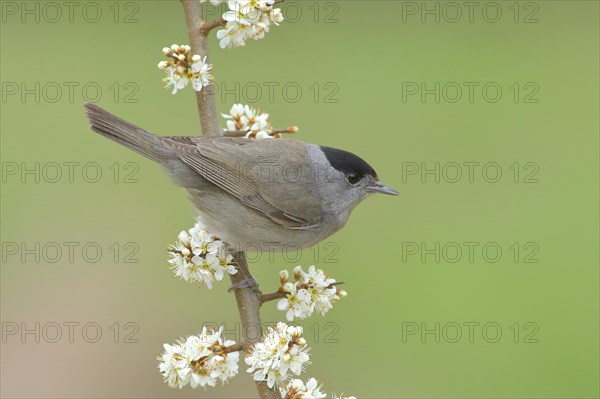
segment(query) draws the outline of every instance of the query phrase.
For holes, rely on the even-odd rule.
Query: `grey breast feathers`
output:
[[[315,181],[307,164],[306,145],[299,141],[283,139],[271,139],[253,140],[244,138],[224,137],[159,137],[162,143],[179,158],[203,177],[239,200],[241,204],[261,213],[279,225],[291,229],[310,229],[318,227],[322,221],[322,209],[321,202],[314,189]]]

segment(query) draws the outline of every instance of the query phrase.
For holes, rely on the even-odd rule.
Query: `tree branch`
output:
[[[262,338],[262,324],[260,315],[261,295],[259,290],[255,287],[236,288],[234,291],[240,315],[245,349],[248,354],[256,343]],[[249,278],[253,278],[250,274],[244,252],[236,252],[232,254],[238,266],[238,273],[230,275],[231,280],[234,285],[239,283]],[[270,389],[265,382],[256,382],[257,388],[261,399],[276,399],[280,398],[279,392]]]
[[[181,0],[185,15],[185,19],[188,29],[188,34],[192,50],[192,54],[199,54],[203,59],[206,55],[209,63],[208,50],[208,43],[207,36],[201,33],[203,13],[201,1],[197,0]],[[219,124],[218,117],[214,95],[214,86],[211,84],[199,92],[196,92],[197,104],[200,117],[200,121],[203,134],[209,136],[223,136],[222,130]]]
[[[256,343],[261,340],[263,334],[261,318],[260,319],[261,294],[257,287],[240,284],[240,288],[233,288],[242,324],[243,338],[243,347],[248,355]],[[207,35],[202,30],[204,23],[202,5],[199,0],[181,0],[183,6],[188,32],[192,54],[197,54],[208,59]],[[203,134],[211,136],[222,136],[223,132],[219,123],[214,92],[211,85],[196,93],[199,115]],[[238,266],[238,273],[230,276],[233,286],[247,279],[254,280],[250,273],[244,252],[231,252]],[[280,399],[279,391],[270,389],[266,382],[256,382],[257,389],[261,399]]]

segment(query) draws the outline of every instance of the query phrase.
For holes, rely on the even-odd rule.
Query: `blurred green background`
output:
[[[356,209],[344,230],[299,257],[265,254],[250,265],[264,292],[276,289],[279,269],[315,263],[346,284],[349,295],[324,318],[318,315],[301,322],[314,355],[304,377],[318,377],[327,393],[342,392],[362,398],[594,398],[599,396],[598,149],[599,6],[596,1],[476,2],[471,16],[464,3],[379,1],[303,2],[283,4],[287,20],[262,39],[243,48],[221,50],[213,34],[210,44],[216,84],[229,94],[218,98],[219,112],[227,112],[234,102],[246,102],[269,112],[276,127],[300,126],[297,139],[351,150],[370,161],[385,183],[401,191],[400,197],[374,196]],[[174,279],[167,266],[165,248],[182,229],[192,227],[194,211],[183,192],[173,187],[158,166],[90,132],[81,106],[87,99],[153,132],[164,135],[199,134],[199,123],[191,87],[174,96],[161,87],[162,72],[156,68],[165,45],[189,42],[178,1],[76,2],[71,14],[62,2],[2,2],[1,46],[1,93],[2,219],[1,313],[2,325],[1,387],[3,397],[256,397],[255,386],[243,370],[228,386],[202,391],[168,389],[155,367],[163,344],[197,332],[203,323],[224,323],[233,334],[239,317],[226,280],[210,291]],[[285,318],[273,303],[263,306],[263,321],[272,323]],[[420,173],[437,165],[441,176]],[[467,171],[471,161],[475,167],[471,182]],[[463,175],[454,180],[457,163]],[[474,87],[472,102],[466,85]]]

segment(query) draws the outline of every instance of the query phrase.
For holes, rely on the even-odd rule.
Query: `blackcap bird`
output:
[[[87,114],[93,131],[118,143],[160,164],[177,185],[185,189],[199,213],[198,221],[210,231],[236,250],[251,250],[255,249],[278,251],[291,248],[305,248],[314,245],[342,228],[356,205],[373,193],[397,195],[398,192],[380,182],[375,170],[361,158],[347,151],[286,139],[252,139],[237,137],[179,136],[165,137],[154,135],[92,104],[86,104]]]

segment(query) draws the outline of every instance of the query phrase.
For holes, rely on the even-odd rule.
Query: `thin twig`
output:
[[[275,292],[261,295],[261,303],[263,303],[274,300],[286,297],[287,293],[281,290]]]
[[[225,348],[225,352],[228,353],[244,350],[244,345],[241,343],[235,343],[235,344],[228,346]]]
[[[185,68],[190,69],[191,69],[191,66],[187,61],[183,60],[183,61],[178,58],[177,55],[173,54],[171,54],[171,58],[175,61],[179,63],[185,67]]]
[[[265,294],[261,295],[261,304],[270,301],[278,299],[285,298],[286,297],[288,293],[286,293],[281,287],[279,290],[268,294]],[[339,285],[343,284],[343,282],[336,282],[331,284],[328,288]]]
[[[224,130],[223,132],[224,136],[229,137],[242,137],[251,132],[250,128],[245,130]],[[298,128],[294,126],[283,129],[278,129],[270,131],[267,133],[271,136],[284,133],[286,134],[290,134],[294,133],[298,131]]]
[[[217,27],[224,25],[227,21],[222,18],[218,19],[217,19],[210,22],[203,22],[201,25],[201,33],[205,36],[207,36],[211,30]]]

